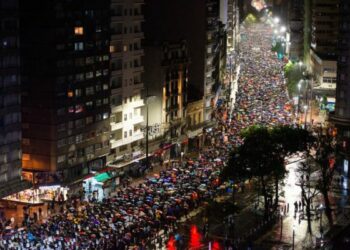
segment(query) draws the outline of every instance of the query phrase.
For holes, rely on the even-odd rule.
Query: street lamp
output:
[[[306,130],[307,118],[308,105],[304,105],[305,118],[304,121],[304,127]]]
[[[284,33],[285,31],[286,33],[286,27],[284,26],[282,26],[280,30],[280,32]]]
[[[323,231],[322,220],[323,208],[324,210],[323,204],[320,204],[319,208],[320,214],[320,230],[321,238],[323,238]]]
[[[275,17],[273,20],[274,23],[277,24],[280,22],[280,21],[279,17]]]
[[[293,228],[292,231],[293,229],[292,236],[292,250],[296,249],[295,248],[295,221],[293,224]]]
[[[280,239],[282,239],[283,231],[283,212],[281,209],[280,214],[281,222],[281,226]]]

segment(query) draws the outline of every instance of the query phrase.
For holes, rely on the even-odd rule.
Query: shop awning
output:
[[[96,181],[100,182],[104,182],[110,179],[111,177],[108,173],[104,172],[104,173],[99,174],[94,177],[96,180]]]

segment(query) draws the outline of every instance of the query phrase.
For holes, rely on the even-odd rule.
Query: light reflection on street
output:
[[[202,243],[201,242],[202,237],[200,233],[199,234],[198,229],[196,225],[192,225],[190,231],[190,235],[189,248],[195,250],[193,249],[198,249],[200,248]]]

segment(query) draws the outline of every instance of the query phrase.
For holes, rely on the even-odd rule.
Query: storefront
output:
[[[3,198],[3,200],[16,202],[28,204],[41,204],[45,202],[56,201],[65,201],[67,198],[67,194],[69,189],[67,187],[63,187],[59,185],[54,185],[52,186],[41,186],[37,188],[27,189],[22,191]]]
[[[101,202],[103,198],[108,197],[113,190],[115,190],[116,186],[118,186],[120,182],[120,178],[118,174],[117,169],[113,170],[113,168],[107,168],[104,172],[94,173],[88,178],[83,181],[83,187],[85,194],[85,198],[91,200],[91,199],[95,199]]]
[[[203,130],[202,128],[198,128],[197,130],[192,131],[188,131],[188,147],[187,147],[189,152],[193,152],[198,150],[201,148],[202,142],[202,134]]]

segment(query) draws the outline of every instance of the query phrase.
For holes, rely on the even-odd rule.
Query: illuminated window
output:
[[[83,112],[83,105],[79,104],[77,105],[75,105],[75,113],[79,113]]]
[[[110,53],[116,52],[115,51],[115,47],[112,45],[110,45],[109,49]]]
[[[74,93],[71,89],[69,92],[68,90],[67,96],[69,97],[73,97],[74,95]]]
[[[82,90],[80,89],[76,89],[75,92],[76,97],[77,96],[81,96],[82,94]]]
[[[74,50],[77,51],[82,51],[84,49],[84,45],[83,42],[78,42],[74,43]]]
[[[59,157],[58,155],[57,162],[58,163],[60,163],[65,162],[66,158],[66,155],[60,155]]]
[[[76,143],[81,143],[83,140],[83,134],[78,134],[75,138]]]
[[[22,160],[27,161],[31,160],[30,159],[30,154],[24,154],[23,152],[22,156]]]
[[[83,27],[79,26],[77,27],[75,27],[74,30],[75,35],[83,35],[84,31],[83,32]]]
[[[124,45],[123,47],[123,51],[126,52],[128,49],[127,45]]]
[[[93,78],[94,75],[92,71],[88,72],[86,74],[86,79],[90,79]]]

